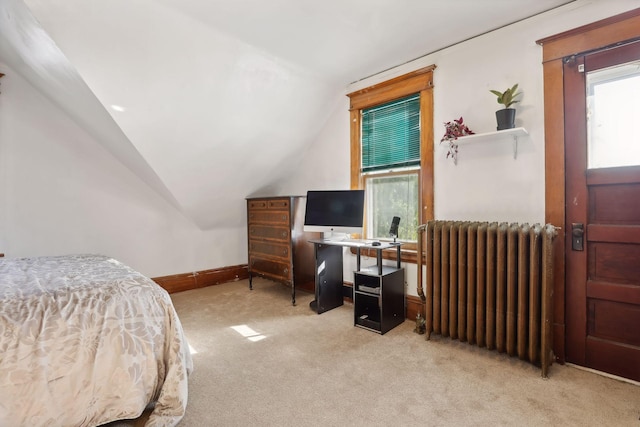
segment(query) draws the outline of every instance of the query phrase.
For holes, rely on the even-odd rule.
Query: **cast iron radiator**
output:
[[[418,228],[418,254],[424,254],[426,265],[426,296],[422,288],[423,260],[418,256],[418,292],[425,303],[425,324],[427,341],[433,333],[518,357],[542,367],[542,376],[546,378],[553,358],[552,349],[553,278],[552,253],[553,240],[558,232],[552,225],[452,221],[433,220]]]

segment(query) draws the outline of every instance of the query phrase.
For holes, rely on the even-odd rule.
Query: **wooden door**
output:
[[[635,380],[640,381],[640,129],[640,91],[640,73],[640,41],[564,60],[566,167],[566,302],[567,328],[566,361]],[[624,91],[609,90],[613,85],[628,85]],[[627,117],[622,123],[616,117]]]

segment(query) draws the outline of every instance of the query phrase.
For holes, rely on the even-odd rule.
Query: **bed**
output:
[[[138,418],[146,408],[153,408],[145,426],[174,426],[182,419],[187,405],[188,379],[193,363],[180,321],[167,292],[150,279],[112,258],[99,255],[75,255],[69,256],[0,259],[0,426],[96,426],[117,420]]]

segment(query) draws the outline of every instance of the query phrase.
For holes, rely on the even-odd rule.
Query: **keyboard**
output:
[[[346,246],[358,247],[361,246],[370,246],[373,242],[373,240],[372,240],[344,238],[342,239],[332,239],[331,241],[338,243],[344,244]]]

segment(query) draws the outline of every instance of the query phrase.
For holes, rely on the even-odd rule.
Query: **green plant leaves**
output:
[[[497,96],[497,102],[505,106],[504,108],[509,108],[513,104],[519,102],[519,100],[514,99],[521,94],[517,92],[518,84],[516,84],[510,88],[509,88],[502,92],[495,90],[490,90],[491,93]]]

